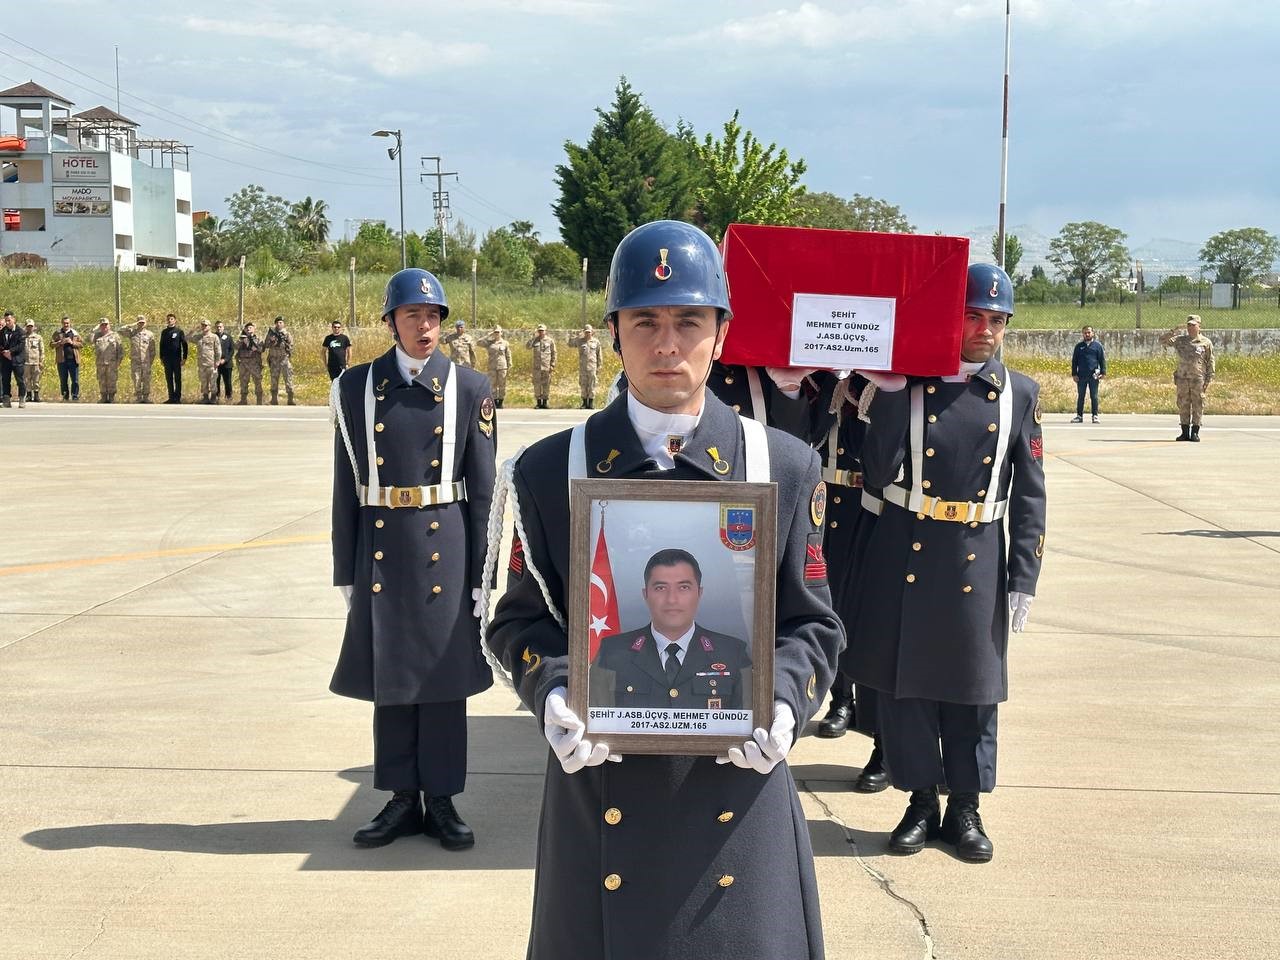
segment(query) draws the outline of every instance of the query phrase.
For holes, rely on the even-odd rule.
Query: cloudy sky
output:
[[[715,130],[738,108],[747,128],[807,160],[809,189],[875,195],[899,204],[920,229],[962,233],[996,221],[1004,0],[708,0],[671,3],[637,0],[362,0],[358,3],[287,0],[226,1],[186,15],[175,5],[127,0],[45,0],[10,6],[0,27],[0,86],[35,80],[83,107],[115,103],[113,46],[119,44],[123,113],[142,123],[142,135],[190,142],[197,207],[224,212],[226,195],[250,182],[294,200],[308,194],[328,200],[338,235],[348,217],[398,218],[395,167],[373,129],[404,128],[407,224],[421,230],[431,219],[429,187],[418,184],[419,156],[440,155],[462,178],[449,186],[455,214],[482,231],[518,218],[533,220],[545,239],[556,237],[553,172],[567,140],[583,141],[623,73],[666,125],[683,118],[701,132]],[[1135,244],[1168,237],[1198,244],[1217,230],[1255,224],[1280,233],[1280,5],[1270,0],[1013,0],[1014,21],[1009,220],[1052,235],[1068,220],[1097,219],[1125,230]]]

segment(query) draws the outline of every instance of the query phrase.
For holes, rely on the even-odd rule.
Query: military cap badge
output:
[[[657,279],[661,281],[666,281],[670,279],[673,271],[667,261],[669,251],[668,248],[661,248],[659,252],[660,260],[659,264],[655,267],[654,274]]]

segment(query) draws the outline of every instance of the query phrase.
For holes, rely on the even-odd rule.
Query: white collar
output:
[[[956,375],[943,377],[943,382],[964,382],[980,371],[986,362],[974,362],[962,361],[960,365],[960,370]]]
[[[668,438],[674,436],[684,438],[694,431],[700,420],[702,411],[695,415],[667,414],[648,407],[638,400],[632,392],[626,394],[628,417],[646,454],[655,461],[660,469],[671,469],[675,467],[674,459],[668,448]]]
[[[689,645],[696,629],[696,621],[684,634],[677,638],[668,638],[655,629],[651,623],[650,628],[656,643],[664,668],[666,663],[665,656],[667,647],[672,643],[676,643],[680,649],[678,657],[681,664],[687,653]]]
[[[406,383],[412,382],[427,362],[429,358],[420,359],[409,356],[398,344],[395,348],[397,365]]]

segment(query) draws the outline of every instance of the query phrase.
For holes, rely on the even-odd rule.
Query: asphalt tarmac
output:
[[[6,542],[0,566],[0,956],[17,960],[445,956],[502,960],[524,956],[546,743],[502,684],[470,702],[470,781],[457,806],[479,836],[474,850],[452,854],[422,837],[374,850],[354,848],[349,837],[383,802],[371,785],[370,707],[326,691],[342,630],[343,600],[331,585],[328,534],[333,431],[319,408],[108,406],[47,403],[0,411]],[[999,788],[981,807],[997,854],[990,865],[964,865],[938,844],[907,860],[886,853],[887,836],[906,804],[894,790],[866,797],[848,789],[870,749],[865,738],[801,739],[789,758],[810,818],[829,959],[1233,958],[1274,954],[1280,881],[1280,418],[1209,418],[1200,444],[1175,443],[1173,418],[1110,416],[1097,426],[1045,419],[1050,505],[1045,567],[1027,631],[1011,640],[1010,701],[1000,709]],[[500,455],[579,419],[578,411],[500,411]]]

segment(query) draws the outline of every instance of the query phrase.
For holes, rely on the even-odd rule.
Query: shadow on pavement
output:
[[[372,849],[355,847],[351,835],[379,811],[390,795],[372,788],[372,769],[366,766],[339,771],[337,776],[358,786],[336,818],[194,824],[157,822],[87,824],[35,830],[22,837],[27,844],[45,851],[64,851],[100,847],[223,855],[307,855],[299,870],[362,870],[529,869],[533,868],[546,748],[528,717],[472,717],[469,722],[471,744],[506,740],[504,755],[484,755],[473,749],[466,791],[455,799],[460,815],[476,830],[477,845],[469,851],[445,852],[436,841],[422,836],[402,837],[387,847]],[[529,763],[510,764],[512,743],[521,744],[521,731],[530,730]]]
[[[1154,534],[1162,536],[1189,536],[1216,539],[1249,539],[1263,537],[1280,537],[1280,531],[1251,531],[1196,529],[1198,530],[1170,531],[1164,531]]]

